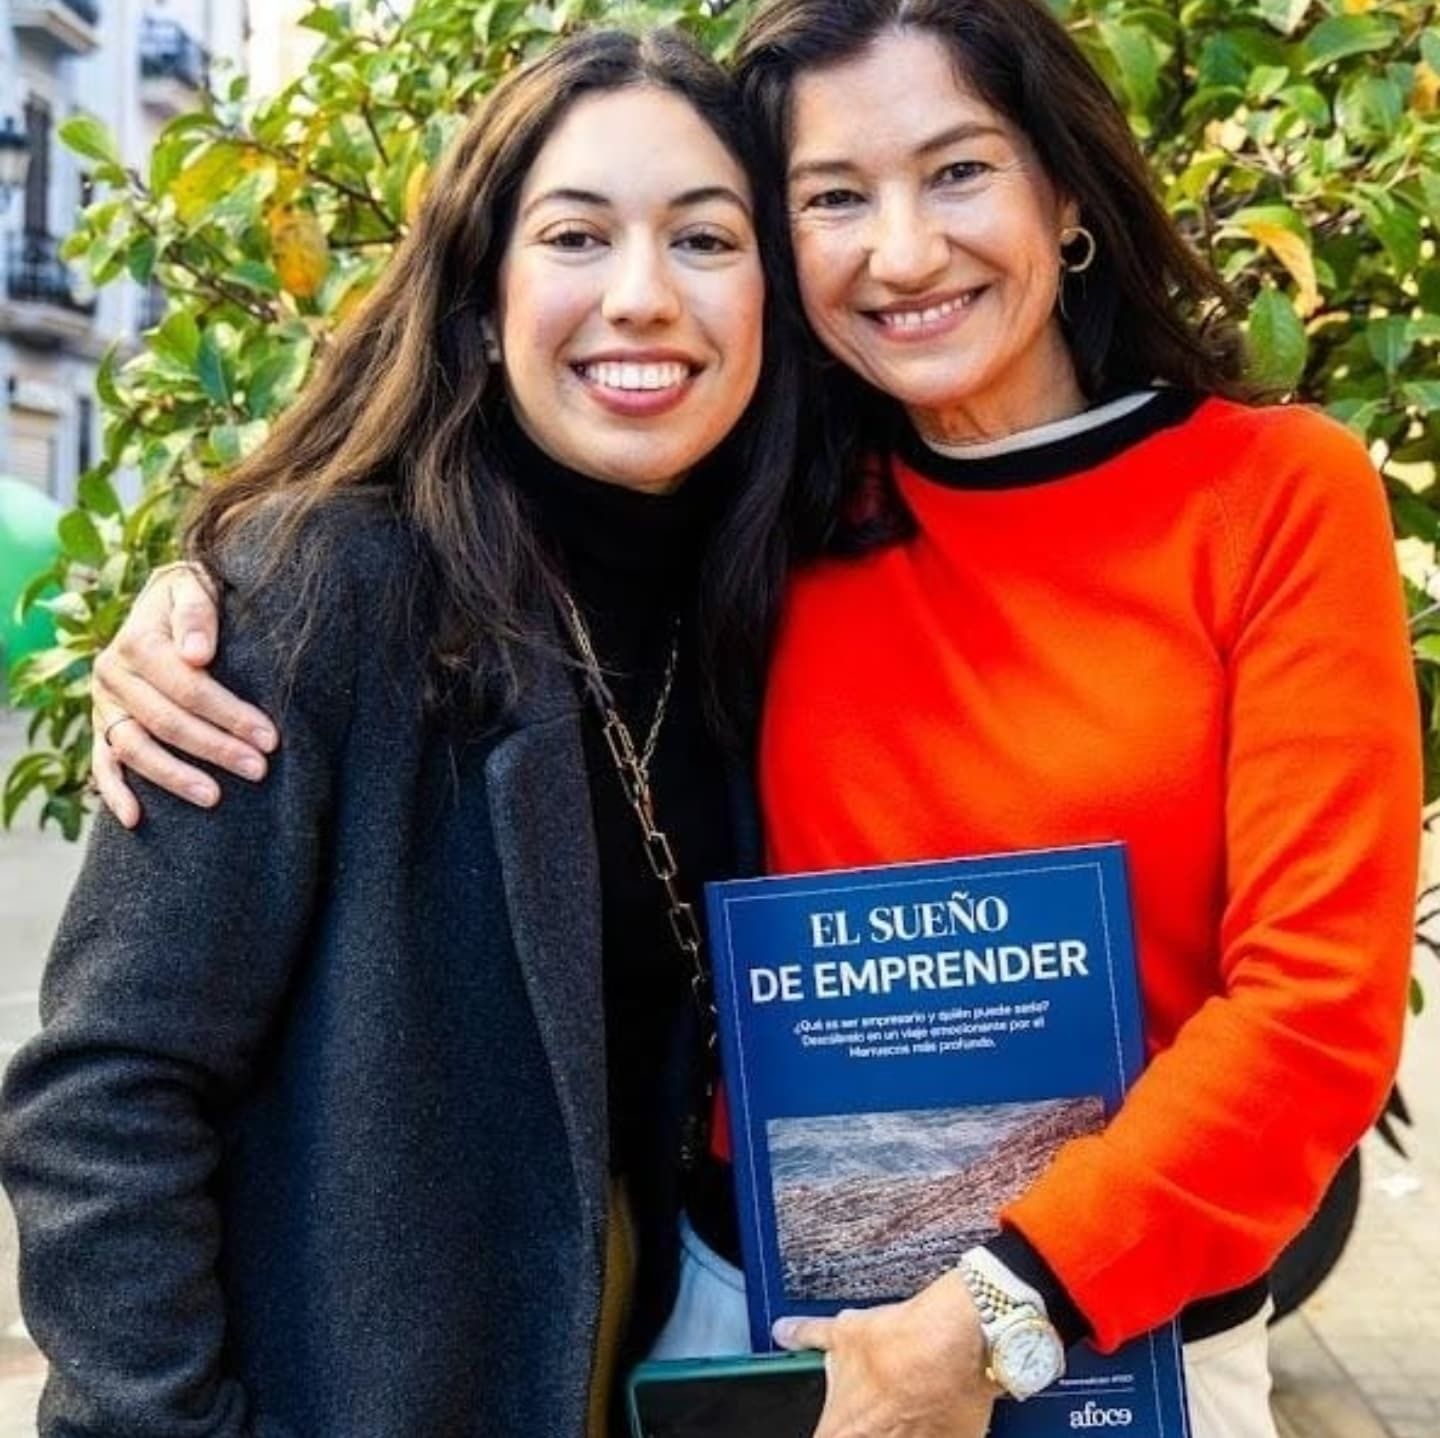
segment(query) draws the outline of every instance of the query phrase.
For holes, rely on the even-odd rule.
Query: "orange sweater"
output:
[[[1383,490],[1360,443],[1326,417],[1300,409],[1253,409],[1209,399],[1191,413],[1171,395],[1151,403],[1169,418],[1128,422],[1006,459],[946,461],[913,444],[895,471],[919,536],[859,560],[819,562],[793,581],[772,670],[760,756],[770,864],[782,872],[1117,839],[1128,844],[1150,1065],[1105,1133],[1072,1142],[1004,1216],[1054,1270],[1105,1350],[1156,1325],[1194,1299],[1256,1279],[1302,1224],[1389,1091],[1401,1034],[1416,881],[1420,791],[1417,707]]]

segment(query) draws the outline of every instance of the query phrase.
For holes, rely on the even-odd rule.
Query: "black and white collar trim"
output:
[[[1139,442],[1190,417],[1205,397],[1195,392],[1168,388],[1132,392],[1076,416],[975,446],[937,446],[922,439],[908,421],[902,425],[897,448],[907,466],[928,479],[955,488],[1000,489],[1046,483],[1091,468],[1110,459]]]

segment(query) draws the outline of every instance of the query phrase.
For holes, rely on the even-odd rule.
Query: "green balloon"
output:
[[[60,547],[56,529],[63,507],[34,486],[15,479],[0,477],[0,681],[18,659],[55,643],[55,627],[49,612],[33,607],[23,622],[16,619],[16,604],[22,592],[35,575],[53,564]]]

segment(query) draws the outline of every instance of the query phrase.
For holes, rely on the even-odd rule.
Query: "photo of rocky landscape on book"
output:
[[[967,1248],[995,1234],[997,1212],[1032,1182],[1058,1148],[1069,1139],[1100,1130],[1106,1121],[1101,1099],[1086,1097],[929,1110],[793,1117],[770,1120],[766,1127],[785,1295],[796,1301],[880,1302],[910,1296],[955,1263]]]

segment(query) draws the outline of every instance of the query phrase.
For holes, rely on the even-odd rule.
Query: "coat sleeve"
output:
[[[40,1413],[43,1438],[230,1437],[251,1431],[247,1396],[221,1366],[227,1316],[215,1265],[223,1236],[212,1186],[220,1156],[216,1117],[242,1093],[281,1011],[287,982],[302,953],[322,877],[324,828],[346,719],[354,642],[343,583],[333,574],[306,600],[308,641],[294,675],[286,673],[289,620],[281,609],[294,592],[282,579],[252,592],[239,609],[228,586],[216,677],[280,717],[284,740],[267,782],[252,786],[220,775],[224,802],[207,813],[142,784],[146,820],[132,835],[103,813],[95,822],[88,853],[54,942],[41,992],[42,1032],[19,1052],[6,1075],[0,1119],[0,1169],[19,1223],[21,1299],[26,1323],[52,1366]],[[257,559],[242,546],[235,563],[241,573]]]
[[[1105,1133],[1068,1145],[1037,1183],[1001,1215],[1050,1265],[1106,1350],[1167,1320],[1188,1302],[1260,1277],[1310,1216],[1339,1164],[1374,1119],[1392,1083],[1402,1032],[1416,893],[1421,798],[1418,712],[1399,581],[1383,491],[1361,445],[1317,414],[1267,413],[1244,466],[1217,487],[1232,556],[1231,609],[1221,647],[1228,683],[1225,789],[1225,885],[1218,912],[1218,989],[1153,1060]]]

